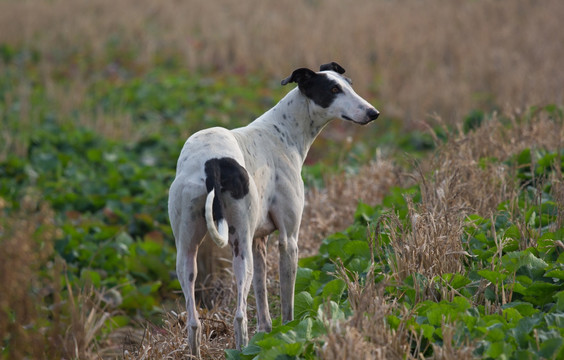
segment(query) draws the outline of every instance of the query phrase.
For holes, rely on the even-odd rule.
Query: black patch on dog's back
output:
[[[212,188],[216,187],[216,194],[219,190],[222,192],[228,191],[234,199],[240,199],[249,193],[249,178],[247,172],[237,161],[232,158],[223,157],[225,158],[216,158],[208,160],[205,164],[206,182],[207,191],[210,192]],[[217,185],[220,185],[220,189],[217,190]],[[219,180],[219,184],[215,182]]]

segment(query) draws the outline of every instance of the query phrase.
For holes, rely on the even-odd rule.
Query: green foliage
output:
[[[167,213],[167,189],[173,178],[175,163],[170,153],[177,151],[181,144],[172,144],[153,136],[132,145],[106,140],[85,129],[58,125],[48,122],[34,132],[26,160],[10,155],[0,166],[0,197],[9,202],[12,209],[17,209],[28,188],[40,188],[45,199],[57,213],[58,225],[62,231],[60,236],[55,242],[55,250],[66,260],[69,280],[80,285],[90,283],[97,287],[117,288],[123,300],[121,307],[132,312],[141,310],[150,312],[158,308],[162,298],[166,293],[178,288],[176,280],[170,275],[175,263],[175,253]]]
[[[564,253],[554,242],[564,239],[564,228],[553,230],[557,218],[554,201],[548,191],[551,183],[545,183],[541,194],[542,204],[533,205],[539,194],[535,191],[523,191],[518,199],[519,213],[524,214],[525,220],[538,238],[534,247],[531,239],[525,239],[506,204],[501,204],[497,214],[489,220],[473,214],[467,218],[467,230],[461,239],[469,253],[465,272],[429,279],[419,274],[407,277],[402,283],[396,283],[386,287],[386,294],[414,310],[408,314],[397,312],[387,316],[390,328],[397,329],[401,322],[426,343],[442,346],[447,339],[443,333],[445,324],[455,330],[451,340],[453,345],[474,344],[474,356],[481,358],[529,359],[540,358],[561,358],[564,354]],[[271,334],[258,333],[251,340],[249,346],[242,351],[227,350],[228,359],[244,359],[315,358],[329,327],[328,318],[346,319],[352,314],[347,288],[342,280],[335,277],[336,263],[340,261],[351,274],[357,273],[361,279],[366,279],[372,260],[370,246],[372,226],[392,205],[402,221],[406,221],[408,211],[404,195],[408,195],[418,202],[420,197],[417,188],[406,189],[396,188],[383,200],[383,204],[374,207],[361,203],[358,207],[354,223],[344,231],[330,236],[324,240],[317,255],[300,260],[296,283],[295,320],[285,325],[277,319]],[[380,233],[375,246],[376,261],[374,269],[376,282],[381,281],[389,270],[383,260],[393,256],[386,234]],[[431,287],[438,291],[445,285],[453,295],[439,301],[421,300],[420,292]],[[537,174],[548,179],[546,172],[552,171],[552,166],[544,166]],[[554,159],[551,153],[545,153],[537,165]],[[430,356],[433,352],[428,346],[424,356]],[[519,163],[524,160],[519,156],[513,162]]]
[[[261,78],[207,78],[166,66],[138,76],[127,74],[117,77],[93,77],[86,87],[91,96],[63,117],[51,102],[34,64],[39,54],[18,51],[7,45],[0,45],[0,57],[5,65],[0,78],[0,113],[4,134],[11,134],[11,143],[24,144],[24,153],[15,154],[7,144],[0,144],[0,199],[3,213],[17,212],[28,192],[37,191],[56,212],[57,235],[54,251],[66,261],[66,279],[75,287],[115,288],[120,308],[130,315],[140,312],[146,317],[159,309],[163,301],[180,288],[174,276],[175,251],[167,213],[167,190],[173,178],[178,154],[187,135],[201,128],[219,125],[243,126],[272,104],[287,90],[272,86],[266,89]],[[441,275],[431,279],[416,273],[385,287],[385,295],[411,311],[406,314],[396,310],[388,316],[387,323],[393,330],[404,324],[430,344],[442,346],[447,339],[443,332],[445,324],[454,328],[453,345],[473,343],[477,358],[564,358],[564,252],[556,243],[564,239],[564,228],[556,228],[561,204],[551,196],[551,174],[564,170],[564,151],[550,152],[537,149],[526,149],[505,163],[517,170],[517,176],[524,189],[514,203],[502,203],[492,218],[469,215],[461,241],[469,255],[462,273]],[[350,228],[325,238],[317,255],[300,260],[296,281],[295,320],[285,325],[275,318],[272,333],[257,333],[243,351],[228,350],[226,354],[228,359],[248,359],[315,358],[331,322],[348,319],[353,313],[345,281],[335,275],[338,262],[365,283],[371,270],[376,282],[383,280],[395,258],[389,235],[383,230],[374,235],[374,226],[386,214],[393,210],[404,226],[409,226],[407,197],[417,203],[421,201],[419,188],[392,188],[381,205],[359,204]],[[76,125],[80,114],[110,116],[117,113],[130,115],[137,137],[129,142],[109,140],[93,130]],[[435,146],[432,136],[417,132],[403,132],[395,121],[379,124],[380,139],[374,142],[374,131],[365,133],[367,139],[384,147],[398,146],[405,151],[426,151]],[[374,145],[354,145],[344,159],[342,149],[327,156],[334,169],[353,164],[350,172],[373,154]],[[320,163],[304,169],[304,178],[309,186],[322,186],[326,167]],[[486,118],[484,113],[476,110],[465,119],[463,131],[472,131]],[[421,291],[440,293],[445,289],[451,294],[436,301],[422,300]],[[553,117],[562,119],[562,109],[549,105],[545,110]],[[126,326],[129,317],[113,317],[111,326]],[[33,108],[33,122],[20,120],[24,110]],[[485,157],[478,162],[483,167],[499,160]],[[119,43],[107,45],[119,53]],[[441,139],[445,134],[436,128],[435,134]],[[429,346],[424,355],[433,355]],[[28,69],[19,68],[23,62]]]

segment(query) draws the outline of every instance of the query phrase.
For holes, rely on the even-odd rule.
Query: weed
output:
[[[66,358],[96,358],[98,353],[98,342],[104,338],[100,335],[106,328],[111,315],[103,304],[103,293],[92,288],[81,289],[76,293],[67,278],[60,279],[65,270],[64,260],[54,254],[53,239],[60,230],[55,227],[52,210],[44,203],[38,201],[37,193],[30,190],[23,200],[20,209],[3,218],[0,224],[0,244],[2,248],[0,255],[0,294],[0,338],[2,342],[2,358],[18,359],[31,357],[37,359]]]

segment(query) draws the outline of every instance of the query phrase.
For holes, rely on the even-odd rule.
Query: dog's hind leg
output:
[[[201,324],[198,318],[198,313],[196,308],[194,292],[195,285],[195,281],[197,274],[197,269],[196,260],[198,245],[187,247],[186,249],[179,246],[177,254],[177,273],[186,301],[188,344],[192,355],[199,359],[200,355]]]
[[[175,237],[177,252],[176,268],[178,278],[186,300],[188,344],[190,348],[191,355],[199,359],[200,355],[201,324],[198,318],[198,314],[195,301],[195,285],[197,274],[197,264],[196,260],[199,246],[206,232],[206,228],[203,217],[198,217],[197,212],[193,209],[201,207],[192,204],[192,199],[183,198],[182,204],[175,204],[168,210],[171,214],[171,223]],[[179,211],[173,206],[179,206]]]
[[[235,199],[228,195],[223,198],[226,202],[226,207],[229,211],[228,222],[230,226],[229,237],[229,241],[232,247],[233,257],[233,269],[236,281],[237,291],[237,305],[235,313],[234,326],[236,344],[236,348],[240,350],[246,346],[248,342],[247,313],[247,300],[253,278],[253,253],[252,255],[253,238],[256,221],[256,192],[253,184],[248,195],[241,199]]]
[[[258,331],[269,332],[272,330],[272,323],[269,310],[266,287],[266,277],[267,273],[266,264],[266,250],[268,237],[263,237],[254,239],[253,244],[253,266],[254,270],[253,277],[253,286],[255,294],[258,322]]]
[[[251,245],[252,239],[252,235],[248,229],[237,229],[232,238],[233,254],[233,267],[235,275],[237,288],[237,305],[234,323],[236,346],[239,350],[246,346],[248,342],[247,313],[247,300],[252,280],[253,272],[253,262]]]

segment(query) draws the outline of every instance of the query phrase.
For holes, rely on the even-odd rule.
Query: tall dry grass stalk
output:
[[[397,300],[385,294],[385,288],[393,278],[385,274],[383,281],[375,282],[375,264],[373,260],[367,272],[365,279],[361,281],[358,274],[347,270],[342,263],[336,264],[337,277],[345,282],[348,293],[348,299],[354,314],[345,321],[328,321],[328,334],[323,338],[324,344],[318,351],[320,358],[329,360],[338,359],[383,359],[423,359],[427,349],[423,342],[422,335],[417,333],[406,323],[406,319],[413,318],[413,310],[409,310],[399,304]],[[459,345],[454,342],[454,329],[443,323],[442,328],[444,341],[442,345],[433,345],[433,359],[473,359],[473,353],[474,347],[470,344]],[[387,321],[390,315],[399,316],[400,322],[394,330]],[[370,235],[372,259],[374,259],[375,232]]]
[[[52,222],[53,212],[43,205],[39,206],[29,195],[22,202],[22,209],[19,214],[9,217],[0,217],[0,339],[7,345],[8,357],[16,359],[20,359],[25,357],[42,358],[44,353],[58,354],[58,337],[61,329],[47,329],[50,333],[45,336],[41,333],[40,311],[35,304],[36,299],[49,295],[49,287],[45,288],[43,281],[39,274],[41,265],[46,263],[53,251],[51,240],[54,234],[54,230]],[[53,337],[53,345],[50,345],[49,337]],[[48,283],[53,279],[46,279]],[[0,206],[0,211],[5,210]]]
[[[515,175],[516,170],[503,163],[526,148],[538,148],[553,151],[561,149],[564,136],[564,122],[540,110],[525,120],[512,116],[501,117],[495,114],[476,130],[466,134],[459,132],[452,133],[447,141],[443,143],[433,155],[416,167],[416,171],[412,175],[421,190],[421,201],[415,205],[410,197],[406,199],[408,206],[407,223],[403,223],[395,213],[389,213],[381,219],[380,227],[389,237],[395,254],[390,263],[395,280],[402,282],[406,277],[416,274],[424,275],[428,279],[448,273],[463,272],[465,259],[469,256],[460,240],[468,224],[465,220],[469,214],[477,214],[489,219],[496,212],[499,204],[508,201],[515,206],[522,188]],[[523,233],[522,247],[535,246],[534,232],[521,214],[515,214],[513,221]],[[437,293],[435,284],[429,283],[421,291],[422,299],[438,300],[449,295],[448,292]],[[560,170],[555,170],[552,191],[559,208],[563,208]],[[507,122],[513,122],[512,126],[507,126]],[[563,216],[560,209],[558,215]],[[493,158],[497,160],[486,161]]]
[[[31,191],[22,200],[20,209],[0,218],[0,338],[2,342],[2,358],[17,359],[96,359],[100,358],[97,342],[105,340],[101,332],[110,316],[102,300],[104,295],[91,288],[75,290],[68,286],[61,286],[61,277],[64,272],[65,263],[54,255],[53,241],[58,231],[54,225],[53,211],[43,203],[38,202],[38,195]],[[0,212],[6,210],[0,197]]]
[[[388,233],[394,251],[393,260],[389,264],[397,281],[401,283],[406,277],[416,274],[421,274],[428,279],[448,273],[461,273],[464,268],[464,257],[468,255],[463,249],[460,238],[463,233],[463,226],[464,214],[456,213],[456,209],[447,209],[443,212],[423,205],[414,205],[411,199],[407,199],[409,208],[408,217],[411,224],[407,226],[402,225],[396,214],[389,214],[383,219],[384,229]],[[420,289],[426,291],[431,289]]]
[[[299,236],[300,242],[300,256],[311,256],[316,253],[321,242],[328,235],[343,230],[352,223],[357,206],[359,201],[372,205],[379,204],[390,188],[401,184],[400,170],[391,159],[387,159],[382,156],[377,156],[375,160],[361,167],[357,174],[352,175],[343,173],[338,175],[325,178],[325,186],[321,188],[312,188],[307,190],[306,199]]]
[[[88,83],[100,75],[119,79],[121,73],[142,73],[156,64],[175,62],[188,69],[242,73],[257,72],[280,78],[299,66],[313,67],[330,60],[340,61],[354,78],[360,93],[371,92],[385,116],[417,121],[435,112],[449,119],[458,119],[472,108],[511,107],[550,103],[562,104],[564,99],[564,74],[561,70],[561,60],[564,56],[564,37],[560,20],[564,15],[564,2],[557,0],[543,1],[542,6],[528,0],[501,2],[492,0],[456,2],[407,0],[399,2],[363,0],[350,4],[337,0],[295,2],[248,0],[233,2],[228,0],[202,1],[99,0],[91,1],[80,0],[28,1],[5,0],[0,3],[0,44],[19,46],[39,53],[40,80],[48,84],[53,101],[72,106],[83,101]],[[64,88],[58,83],[65,78]]]
[[[375,283],[375,267],[373,262],[368,270],[366,279],[361,281],[358,275],[347,270],[342,263],[337,265],[337,277],[344,281],[348,290],[349,301],[354,314],[345,321],[338,321],[328,320],[328,334],[323,338],[324,344],[319,351],[320,359],[404,359],[410,352],[412,335],[403,322],[396,330],[390,328],[386,317],[394,313],[402,312],[402,315],[407,315],[408,310],[401,308],[397,302],[385,295],[386,281]]]
[[[122,359],[129,360],[168,359],[172,360],[191,359],[190,350],[186,341],[186,311],[179,313],[171,310],[164,315],[162,327],[151,324],[146,325],[144,330],[134,329],[123,329],[118,331],[116,338],[122,338],[123,343],[127,343],[123,348]],[[200,318],[202,325],[202,343],[200,348],[202,359],[208,359],[212,360],[224,357],[224,349],[234,348],[235,344],[233,338],[232,315],[218,308],[210,310],[199,308]]]

